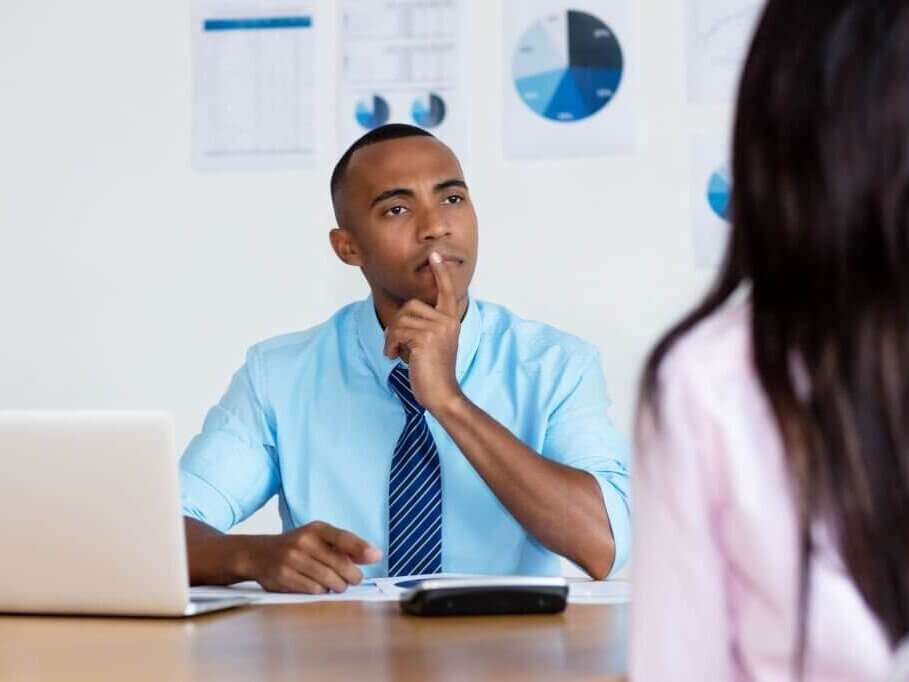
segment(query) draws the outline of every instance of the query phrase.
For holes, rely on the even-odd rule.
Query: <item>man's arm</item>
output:
[[[415,300],[404,305],[386,331],[386,353],[390,358],[405,353],[410,369],[411,384],[416,398],[443,426],[472,465],[515,518],[546,547],[574,561],[595,578],[606,578],[615,558],[615,544],[601,489],[591,474],[550,460],[533,451],[463,395],[455,375],[458,336],[460,328],[457,302],[446,266],[431,256],[430,263],[436,278],[438,298],[435,308]]]
[[[350,585],[360,584],[363,576],[357,564],[369,564],[381,559],[382,553],[357,536],[324,523],[315,522],[281,535],[245,535],[225,534],[195,519],[184,517],[190,580],[191,585],[227,585],[246,580],[255,580],[267,591],[319,594],[327,591],[342,592]]]
[[[181,460],[181,481],[190,583],[223,585],[254,579],[269,591],[320,593],[330,590],[339,592],[363,579],[357,564],[373,563],[381,558],[381,553],[356,536],[323,523],[315,522],[282,535],[240,535],[223,533],[259,509],[279,488],[281,483],[275,444],[257,379],[261,374],[261,359],[252,348],[242,369],[236,373],[227,392],[207,417],[203,432],[193,439]]]
[[[208,525],[190,517],[184,517],[188,567],[191,585],[227,585],[253,579],[252,572],[249,568],[249,553],[245,536],[224,534]]]
[[[576,563],[595,579],[603,579],[608,575],[615,556],[615,545],[601,490],[595,478],[587,472],[549,460],[530,449],[505,428],[460,393],[449,402],[433,411],[433,415],[452,437],[471,464],[517,520],[546,547]]]

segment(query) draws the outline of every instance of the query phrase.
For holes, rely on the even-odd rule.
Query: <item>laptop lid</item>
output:
[[[0,412],[0,499],[4,508],[0,520],[3,555],[0,584],[0,612],[150,615],[182,615],[190,598],[172,418],[160,412],[90,412]]]

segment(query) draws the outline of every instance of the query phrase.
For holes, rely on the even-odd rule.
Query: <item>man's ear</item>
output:
[[[329,236],[332,247],[339,259],[346,264],[358,267],[362,265],[362,261],[357,243],[355,238],[351,231],[345,228],[336,228],[331,230]]]

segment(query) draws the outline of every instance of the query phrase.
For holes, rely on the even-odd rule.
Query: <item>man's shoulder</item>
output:
[[[326,344],[335,344],[338,337],[345,337],[352,329],[356,309],[363,302],[356,302],[344,306],[323,322],[303,330],[274,336],[255,343],[249,350],[249,355],[271,361],[291,360],[310,354]]]
[[[544,362],[558,364],[564,364],[572,360],[584,363],[597,359],[599,354],[595,346],[586,340],[541,321],[523,318],[504,306],[494,303],[478,300],[477,305],[483,321],[483,340],[501,352],[515,353],[515,359],[524,362]]]

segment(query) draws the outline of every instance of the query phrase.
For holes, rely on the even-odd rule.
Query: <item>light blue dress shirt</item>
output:
[[[383,356],[384,335],[370,298],[344,307],[325,323],[303,332],[278,337],[253,346],[220,402],[207,415],[202,432],[191,441],[180,462],[184,514],[225,532],[252,514],[276,494],[285,531],[319,520],[354,533],[380,549],[387,549],[389,472],[396,442],[405,424],[405,411],[387,381],[396,362]],[[617,547],[613,573],[625,563],[630,545],[630,509],[627,441],[608,420],[609,402],[598,354],[590,344],[543,324],[522,320],[501,306],[471,300],[460,331],[456,375],[465,396],[543,457],[593,473],[601,488]],[[559,575],[559,558],[533,538],[502,504],[437,421],[427,411],[426,418],[440,455],[443,496],[442,571],[487,574]],[[386,575],[386,560],[362,569],[367,577]]]

